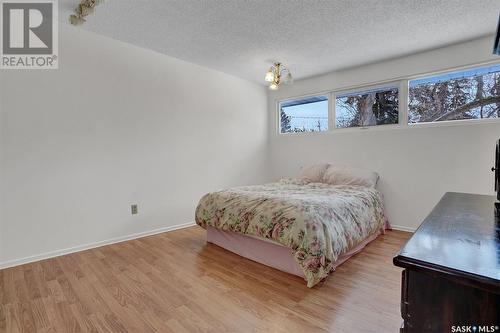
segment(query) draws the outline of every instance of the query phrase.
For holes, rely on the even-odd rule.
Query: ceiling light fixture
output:
[[[283,82],[286,84],[293,84],[293,78],[291,72],[285,66],[278,62],[275,62],[269,69],[265,76],[265,81],[270,83],[269,89],[273,90],[277,90],[282,81],[282,77],[284,76]]]
[[[69,20],[69,22],[73,25],[80,25],[86,22],[85,17],[93,13],[94,13],[94,8],[98,5],[105,1],[103,0],[82,0],[79,5],[75,8],[75,14],[70,15]]]

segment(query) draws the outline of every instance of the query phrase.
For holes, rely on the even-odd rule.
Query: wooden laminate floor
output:
[[[205,244],[205,231],[198,226],[81,252],[0,271],[0,332],[187,332],[396,332],[401,322],[399,313],[400,291],[400,270],[392,265],[392,258],[411,234],[395,231],[389,232],[368,245],[365,250],[342,265],[324,282],[309,290],[302,279],[242,258],[211,244]]]

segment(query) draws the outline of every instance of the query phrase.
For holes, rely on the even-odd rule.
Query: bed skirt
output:
[[[305,278],[303,271],[294,259],[292,255],[292,250],[273,241],[269,240],[265,240],[243,235],[229,231],[225,231],[207,226],[207,242],[212,243],[241,256],[257,262],[294,275]],[[335,269],[351,257],[359,252],[369,243],[378,237],[382,232],[371,235],[355,247],[346,253],[342,254],[333,265],[333,269]]]

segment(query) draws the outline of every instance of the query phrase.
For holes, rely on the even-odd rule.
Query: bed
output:
[[[278,182],[260,185],[237,187],[209,193],[202,197],[196,209],[195,217],[196,223],[207,230],[207,241],[218,245],[242,256],[289,273],[303,277],[307,282],[307,287],[312,287],[328,276],[336,267],[355,254],[389,227],[385,217],[381,193],[372,186],[361,186],[357,184],[343,184],[319,182],[313,182],[302,177],[298,179],[283,179]]]

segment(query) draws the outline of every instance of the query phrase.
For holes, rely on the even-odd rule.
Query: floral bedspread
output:
[[[380,192],[373,188],[343,185],[337,186],[319,183],[307,183],[291,179],[284,179],[278,182],[261,185],[238,187],[206,194],[200,201],[195,214],[197,224],[203,227],[210,226],[223,230],[272,240],[291,249],[294,257],[304,272],[308,287],[312,287],[328,275],[332,270],[332,265],[340,255],[348,251],[368,237],[384,229],[386,219]]]

